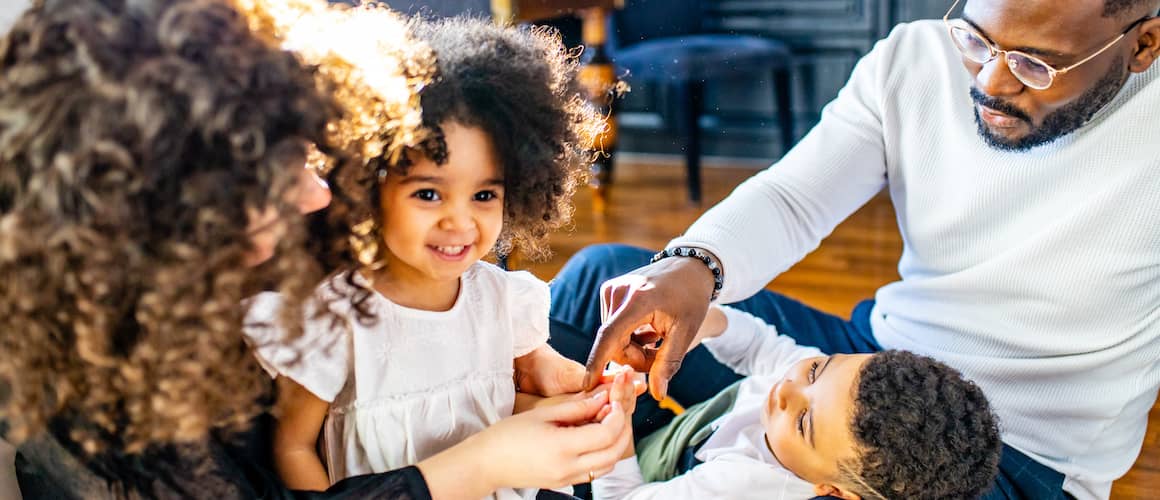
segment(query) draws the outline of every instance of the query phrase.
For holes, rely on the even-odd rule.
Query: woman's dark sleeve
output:
[[[432,500],[426,483],[417,467],[410,466],[405,468],[383,473],[351,477],[337,483],[325,492],[321,493],[309,492],[295,492],[295,499],[322,499],[387,498],[397,500]]]
[[[265,460],[255,460],[234,455],[230,461],[233,471],[224,471],[226,476],[233,476],[254,490],[247,497],[272,500],[377,499],[402,500],[431,500],[429,489],[421,473],[417,467],[412,466],[386,472],[349,477],[336,483],[324,492],[296,491],[287,489],[281,480]]]
[[[378,474],[351,477],[337,483],[320,497],[314,496],[298,497],[301,498],[365,498],[390,498],[400,500],[431,500],[431,496],[427,485],[418,468],[413,465],[405,468]]]
[[[230,478],[232,482],[250,490],[241,497],[277,500],[300,499],[354,499],[431,500],[429,489],[418,468],[412,466],[396,470],[347,478],[333,485],[325,492],[290,491],[274,471],[272,451],[273,418],[267,413],[252,420],[249,431],[230,439],[220,436],[214,440],[216,455],[212,461],[220,464],[219,475]],[[220,496],[212,500],[220,500]]]
[[[333,485],[324,492],[295,491],[286,489],[278,478],[269,476],[264,485],[250,483],[255,486],[255,490],[264,490],[264,492],[256,491],[256,497],[262,499],[281,500],[378,499],[401,500],[431,500],[430,492],[418,468],[412,466],[382,473],[357,476],[347,478]]]
[[[382,473],[351,477],[334,484],[326,492],[309,492],[288,490],[274,471],[270,452],[273,420],[268,413],[255,418],[247,431],[229,436],[215,435],[200,445],[162,446],[140,454],[122,454],[112,451],[97,457],[86,456],[76,444],[65,438],[75,422],[60,420],[53,423],[49,432],[43,432],[17,446],[17,478],[24,498],[121,498],[127,496],[139,496],[149,498],[190,498],[216,500],[249,499],[285,500],[344,499],[431,500],[430,491],[418,468],[412,466]],[[7,432],[6,423],[0,418],[0,435]]]
[[[430,492],[419,470],[413,466],[388,472],[352,477],[339,482],[324,492],[293,491],[287,488],[265,460],[254,460],[245,454],[237,455],[232,447],[214,441],[202,447],[168,447],[140,455],[113,457],[87,461],[80,459],[80,453],[51,436],[42,434],[21,444],[17,449],[17,478],[25,498],[91,499],[133,497],[158,498],[299,500],[344,499],[431,500]]]

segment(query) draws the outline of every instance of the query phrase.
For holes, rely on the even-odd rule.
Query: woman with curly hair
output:
[[[516,391],[549,397],[581,390],[585,369],[547,346],[549,286],[526,272],[508,272],[481,260],[496,247],[509,248],[513,242],[527,255],[541,251],[546,234],[570,219],[571,198],[589,154],[590,135],[599,126],[595,111],[583,101],[576,78],[577,62],[552,31],[529,28],[503,28],[481,19],[458,18],[416,22],[413,33],[433,49],[438,64],[435,79],[420,95],[426,139],[393,162],[383,158],[365,199],[379,210],[365,245],[378,256],[374,263],[336,276],[321,290],[330,312],[348,318],[337,325],[328,320],[308,321],[303,336],[290,343],[311,354],[301,362],[286,366],[276,348],[258,350],[289,381],[288,402],[275,434],[275,456],[282,479],[296,487],[322,490],[342,478],[415,464],[462,441],[523,407]],[[504,489],[495,498],[536,498],[537,491]],[[271,315],[279,308],[277,295],[270,293],[256,307]],[[607,469],[596,468],[552,487],[584,482]],[[250,332],[258,339],[277,330]],[[559,445],[543,441],[546,450]],[[321,457],[316,445],[322,435]]]
[[[21,487],[29,498],[173,497],[278,498],[293,496],[268,469],[267,412],[273,389],[241,332],[247,298],[260,290],[275,290],[284,300],[279,322],[289,331],[301,330],[302,304],[320,282],[324,268],[308,248],[301,213],[324,206],[330,196],[305,165],[311,147],[345,158],[326,131],[344,112],[314,70],[241,12],[242,0],[46,0],[33,6],[0,41],[0,276],[0,435],[17,446]],[[412,467],[381,475],[347,479],[330,490],[329,495],[411,498],[480,496],[499,487],[549,484],[611,466],[620,450],[625,413],[613,410],[603,424],[562,428],[557,422],[585,422],[603,410],[604,401],[594,399],[503,420],[474,438]],[[545,452],[539,442],[555,439],[570,443]]]

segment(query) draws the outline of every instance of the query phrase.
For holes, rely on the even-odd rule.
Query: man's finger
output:
[[[600,320],[602,324],[606,321],[610,314],[611,300],[611,290],[616,287],[606,283],[606,284],[601,287],[600,292],[600,301],[601,309]]]
[[[630,366],[634,371],[643,372],[648,372],[651,367],[656,351],[653,349],[647,349],[631,341],[617,356],[612,360],[622,365]]]
[[[658,402],[666,396],[669,382],[679,369],[690,344],[692,337],[685,327],[677,327],[667,336],[656,353],[656,357],[651,367],[649,381],[651,394]]]
[[[631,299],[636,289],[630,286],[623,285],[611,286],[604,289],[604,294],[602,301],[604,308],[602,322],[607,322],[610,318],[618,313],[622,309],[632,305]]]
[[[585,390],[590,389],[598,385],[600,378],[607,363],[620,353],[629,345],[631,334],[640,325],[648,322],[647,316],[637,312],[638,308],[629,303],[624,307],[614,312],[607,322],[602,325],[597,331],[595,343],[589,355],[586,365]]]

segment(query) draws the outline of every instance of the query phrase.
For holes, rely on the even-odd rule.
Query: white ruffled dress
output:
[[[303,336],[289,343],[279,340],[279,329],[268,327],[277,316],[278,295],[266,292],[252,299],[246,329],[262,363],[270,371],[290,378],[332,405],[323,427],[323,453],[332,483],[350,476],[385,471],[412,465],[454,445],[512,413],[515,395],[512,360],[544,344],[548,337],[549,293],[547,285],[527,272],[506,272],[491,264],[478,262],[462,276],[459,295],[452,309],[444,312],[417,310],[397,305],[376,292],[367,301],[376,319],[368,325],[358,320],[348,299],[326,305],[342,319],[336,325],[332,318],[307,320]],[[344,274],[325,283],[319,294],[351,289]],[[500,490],[494,499],[535,498],[535,490]],[[366,281],[356,274],[355,281]]]

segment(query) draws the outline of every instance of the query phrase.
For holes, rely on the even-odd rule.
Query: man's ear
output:
[[[1140,34],[1130,61],[1129,66],[1130,71],[1138,73],[1146,71],[1160,56],[1160,17],[1147,20],[1139,26]]]
[[[857,494],[849,490],[842,487],[825,483],[814,485],[814,492],[816,496],[830,496],[840,498],[846,500],[861,500],[861,497]]]

